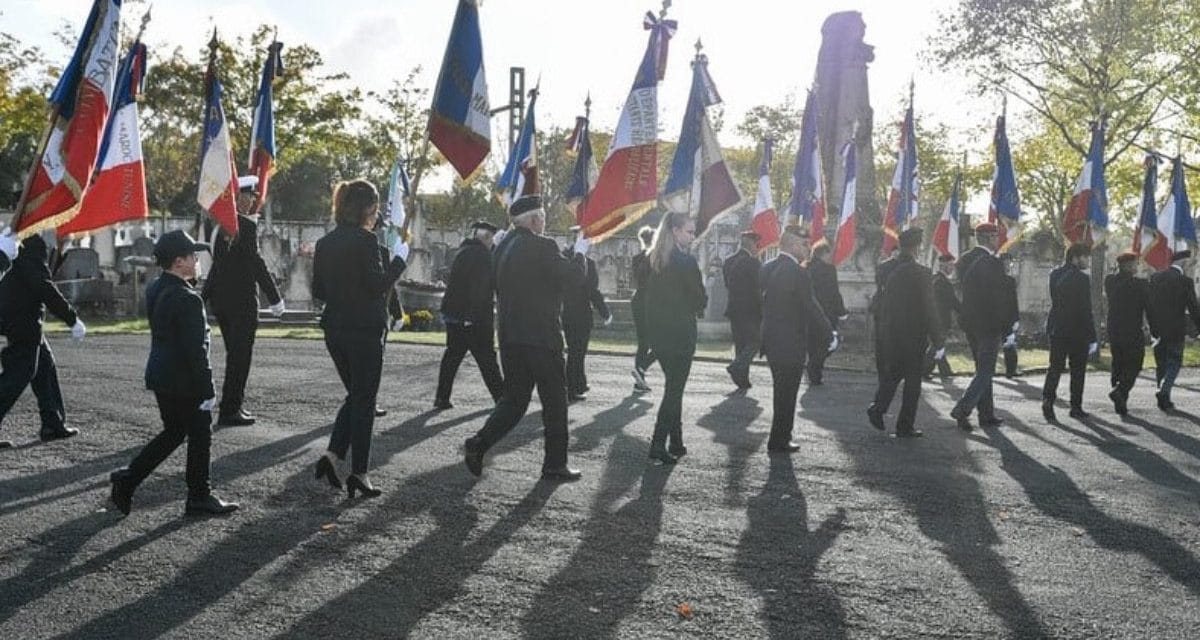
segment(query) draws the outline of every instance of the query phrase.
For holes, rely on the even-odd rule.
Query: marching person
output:
[[[788,226],[781,235],[779,255],[763,266],[761,276],[763,315],[762,325],[763,347],[773,380],[773,415],[768,447],[769,452],[793,453],[801,448],[792,439],[798,391],[813,338],[823,338],[820,349],[827,352],[837,345],[825,314],[815,298],[809,273],[801,266],[808,256],[808,241],[803,230],[796,226]]]
[[[1123,416],[1128,414],[1127,404],[1130,392],[1143,367],[1145,351],[1144,325],[1147,319],[1155,328],[1149,307],[1149,282],[1136,276],[1139,255],[1134,252],[1126,252],[1117,257],[1117,271],[1106,277],[1104,284],[1108,304],[1107,329],[1111,355],[1111,390],[1109,396],[1117,413]]]
[[[494,281],[492,269],[492,252],[496,226],[480,219],[470,226],[472,236],[463,240],[451,266],[447,287],[441,306],[441,315],[445,326],[447,346],[442,358],[434,406],[438,411],[452,408],[451,393],[459,366],[468,350],[472,355],[494,402],[498,402],[503,393],[503,380],[494,346]]]
[[[938,257],[938,272],[933,275],[932,286],[937,315],[938,326],[943,334],[943,340],[947,341],[956,317],[961,317],[961,304],[951,279],[955,270],[955,258],[945,253]],[[942,379],[953,375],[953,371],[943,349],[939,350],[931,345],[926,366],[925,377],[931,378],[935,367]]]
[[[634,381],[634,391],[644,393],[651,390],[646,382],[645,375],[648,368],[657,359],[650,350],[645,327],[645,308],[646,304],[644,292],[645,284],[649,274],[649,265],[647,259],[647,254],[652,245],[654,234],[654,228],[645,225],[637,232],[641,250],[633,256],[631,265],[632,279],[635,288],[631,301],[631,310],[634,322],[637,344],[634,367],[632,374]]]
[[[224,501],[212,494],[210,481],[211,429],[215,391],[209,358],[210,334],[202,296],[190,284],[197,277],[198,251],[209,251],[208,245],[196,242],[183,230],[175,230],[162,235],[154,247],[154,257],[164,272],[146,288],[146,307],[151,333],[151,347],[145,371],[146,388],[154,392],[164,429],[147,444],[128,466],[111,473],[111,500],[124,515],[130,514],[134,490],[186,440],[187,448],[185,477],[188,489],[185,515],[219,515],[231,513],[239,508],[238,504]]]
[[[1001,339],[1012,330],[1004,296],[998,294],[1004,291],[1006,284],[1003,264],[997,256],[999,227],[995,223],[985,222],[974,227],[978,245],[964,254],[958,263],[957,273],[962,290],[962,323],[974,358],[975,372],[969,385],[951,413],[960,429],[968,432],[974,429],[969,417],[978,408],[980,426],[999,426],[1003,421],[996,416],[993,398],[992,381]]]
[[[647,296],[646,323],[650,347],[657,356],[665,376],[663,396],[659,405],[649,453],[651,459],[663,464],[672,464],[688,452],[682,440],[682,397],[691,368],[697,340],[697,317],[702,314],[707,304],[707,297],[697,260],[687,252],[695,238],[695,222],[687,213],[670,212],[663,215],[656,232],[653,246],[648,255],[650,273],[646,284]]]
[[[549,480],[576,481],[583,475],[568,466],[568,417],[561,323],[562,298],[564,290],[581,286],[586,270],[585,256],[589,243],[586,238],[578,238],[570,258],[560,252],[554,240],[544,235],[546,215],[540,195],[525,195],[514,200],[508,211],[514,227],[495,249],[493,259],[497,299],[499,339],[505,391],[482,428],[464,443],[465,464],[473,475],[481,476],[485,453],[513,429],[525,414],[535,386],[542,405],[545,445],[541,477]]]
[[[1157,401],[1158,409],[1169,412],[1175,408],[1171,400],[1171,393],[1182,364],[1184,344],[1187,333],[1187,320],[1189,316],[1196,330],[1200,332],[1200,312],[1192,280],[1185,273],[1191,258],[1191,251],[1186,250],[1173,253],[1171,267],[1152,276],[1150,280],[1150,295],[1152,330],[1156,365]]]
[[[1090,278],[1085,271],[1090,263],[1091,249],[1087,245],[1075,244],[1066,249],[1064,264],[1053,270],[1049,278],[1051,306],[1047,320],[1047,331],[1050,341],[1050,361],[1043,388],[1042,407],[1044,418],[1051,423],[1056,422],[1054,407],[1059,379],[1070,363],[1070,417],[1083,420],[1088,416],[1082,407],[1088,357],[1097,354],[1098,346],[1092,311]]]
[[[867,410],[868,419],[873,427],[881,431],[886,429],[884,418],[900,382],[904,383],[901,408],[895,426],[895,437],[900,438],[920,438],[924,433],[914,427],[926,354],[931,347],[935,350],[935,359],[944,359],[944,347],[933,296],[931,271],[917,263],[915,256],[922,244],[922,229],[914,227],[903,231],[898,238],[900,252],[896,259],[897,263],[882,286],[879,315],[881,344],[887,352],[883,360],[888,367],[883,384],[878,387],[873,402]]]
[[[1017,282],[1015,277],[1011,272],[1014,261],[1011,253],[1005,253],[1000,256],[1005,268],[1005,287],[1002,293],[1005,301],[1005,314],[1010,323],[1011,330],[1006,336],[1002,344],[1003,358],[1006,378],[1012,379],[1020,375],[1019,368],[1019,352],[1016,340],[1019,327],[1019,307],[1017,287]]]
[[[257,289],[261,289],[276,317],[282,316],[285,306],[274,280],[259,252],[257,233],[257,217],[252,210],[257,197],[258,180],[257,176],[239,177],[239,193],[237,197],[238,229],[236,238],[231,238],[222,227],[214,244],[211,269],[202,289],[202,298],[213,307],[226,352],[226,362],[217,422],[218,426],[247,426],[255,423],[255,417],[244,409],[245,389],[251,364],[259,311]]]
[[[812,249],[812,256],[807,265],[807,270],[811,279],[814,295],[833,332],[838,333],[840,322],[848,317],[848,312],[845,307],[839,284],[837,268],[832,264],[832,252],[828,243],[822,242]],[[818,332],[812,336],[813,344],[809,347],[808,371],[810,387],[823,385],[823,373],[825,360],[832,353],[824,349],[828,341]]]
[[[869,302],[868,313],[871,314],[874,351],[874,357],[876,368],[878,385],[882,386],[885,382],[885,375],[888,369],[884,359],[887,351],[883,348],[882,337],[880,330],[881,324],[880,314],[883,286],[892,272],[898,265],[899,248],[897,248],[889,257],[883,260],[876,265],[874,281],[876,289]]]
[[[43,334],[43,323],[47,309],[70,327],[73,339],[82,340],[87,330],[74,309],[53,283],[48,265],[49,255],[48,246],[39,234],[26,237],[18,249],[11,235],[2,252],[11,257],[11,266],[0,280],[0,335],[6,336],[7,344],[0,352],[0,423],[10,411],[26,387],[31,388],[37,400],[41,426],[39,433],[41,441],[47,441],[69,438],[78,434],[80,430],[65,426],[65,410],[54,356]],[[0,441],[0,448],[12,447],[11,441]]]
[[[583,282],[578,286],[564,289],[562,299],[562,324],[567,347],[566,370],[568,402],[584,401],[589,390],[586,373],[585,360],[593,326],[593,310],[598,313],[606,326],[612,323],[612,315],[599,288],[599,276],[594,259],[585,256],[586,274]],[[563,248],[564,258],[571,259],[574,246]],[[574,226],[570,230],[577,234],[576,240],[582,236],[580,227]]]
[[[762,304],[759,275],[762,264],[756,254],[759,235],[752,231],[743,231],[740,236],[739,250],[726,259],[721,267],[728,298],[725,316],[729,319],[735,353],[733,361],[726,368],[738,390],[752,387],[749,377],[750,365],[761,348]]]
[[[374,232],[378,215],[379,196],[375,186],[362,178],[336,185],[333,195],[333,218],[337,226],[317,242],[314,255],[312,286],[313,298],[325,302],[320,322],[325,335],[325,344],[347,393],[337,415],[326,453],[316,463],[316,477],[339,489],[343,486],[334,462],[345,459],[348,451],[352,453],[351,473],[344,484],[351,499],[360,491],[367,498],[382,494],[367,478],[372,434],[381,375],[384,345],[388,329],[387,295],[406,268],[409,247],[403,238],[398,238],[390,251],[391,259],[386,267],[380,257],[378,239]]]

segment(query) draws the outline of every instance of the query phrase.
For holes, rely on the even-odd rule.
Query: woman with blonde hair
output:
[[[405,269],[409,247],[401,237],[390,250],[391,260],[385,267],[377,237],[373,231],[378,218],[379,195],[375,187],[367,180],[357,179],[336,185],[333,194],[333,217],[336,227],[317,242],[314,257],[312,288],[313,298],[325,302],[320,323],[325,335],[325,343],[347,394],[337,415],[327,451],[316,465],[316,478],[325,478],[330,485],[339,489],[343,486],[334,463],[352,452],[351,474],[345,482],[350,498],[360,491],[365,497],[375,497],[382,493],[366,479],[377,395],[382,371],[383,349],[388,327],[387,294]]]
[[[649,347],[657,357],[665,375],[664,391],[658,412],[649,455],[651,459],[663,464],[672,464],[687,452],[682,439],[682,396],[689,375],[697,339],[696,321],[707,305],[707,298],[697,260],[687,252],[695,237],[695,222],[685,213],[674,212],[663,215],[656,231],[653,244],[647,255],[648,272],[645,287],[645,323]]]

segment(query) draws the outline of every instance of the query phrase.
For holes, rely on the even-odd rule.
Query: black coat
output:
[[[815,297],[825,314],[831,326],[835,328],[839,325],[837,320],[848,313],[844,305],[844,300],[840,291],[837,268],[822,260],[814,259],[809,261],[807,269],[811,279]]]
[[[261,289],[269,304],[277,304],[281,299],[277,286],[259,251],[257,236],[257,224],[248,216],[238,215],[238,236],[232,243],[224,228],[220,231],[213,248],[213,264],[202,289],[203,299],[211,304],[216,312],[233,313],[241,312],[257,314],[258,306],[256,287]]]
[[[884,260],[876,265],[874,281],[875,281],[876,290],[870,301],[868,310],[872,315],[876,322],[876,334],[877,334],[879,315],[881,308],[883,289],[884,284],[888,279],[892,272],[899,264],[895,256]]]
[[[694,354],[697,338],[697,317],[702,315],[707,305],[707,296],[698,264],[693,256],[675,247],[664,269],[660,272],[650,269],[646,285],[645,318],[648,345],[656,354],[671,356],[690,356]]]
[[[1009,334],[1020,318],[1019,303],[1016,278],[1006,273],[1004,277],[1004,282],[1005,286],[1003,293],[1005,303],[1004,308],[1005,317]]]
[[[48,249],[41,237],[36,235],[25,239],[16,258],[12,263],[10,269],[0,280],[0,335],[7,336],[10,342],[40,342],[42,335],[42,326],[47,309],[69,326],[75,324],[78,318],[76,312],[53,283],[48,265]]]
[[[955,317],[961,317],[961,305],[954,285],[947,276],[939,272],[932,275],[933,294],[937,310],[937,318],[939,326],[945,334],[950,330]]]
[[[1010,333],[1012,324],[1008,301],[1003,293],[1008,287],[1005,270],[1002,262],[982,247],[975,247],[962,256],[956,269],[962,292],[961,323],[965,331],[976,336],[1003,336]]]
[[[762,314],[761,288],[759,282],[759,274],[762,264],[760,260],[742,248],[726,259],[722,266],[723,278],[728,294],[728,300],[725,315],[729,319],[761,322]]]
[[[559,352],[563,351],[563,336],[560,322],[563,292],[567,289],[580,286],[585,275],[586,263],[583,255],[575,254],[570,258],[564,256],[553,239],[533,232],[523,227],[515,227],[494,250],[493,262],[497,299],[499,344],[531,346]]]
[[[1108,303],[1107,326],[1108,338],[1113,344],[1144,345],[1143,321],[1150,314],[1149,303],[1150,299],[1149,284],[1146,280],[1134,277],[1131,273],[1119,271],[1106,277],[1104,285]]]
[[[633,284],[635,289],[631,301],[632,311],[635,317],[639,317],[644,311],[644,302],[645,298],[644,291],[650,272],[647,255],[643,250],[633,256],[631,262],[631,268]]]
[[[881,345],[888,357],[885,361],[912,362],[912,356],[922,356],[930,345],[941,346],[943,340],[933,293],[932,274],[929,269],[918,264],[913,257],[901,253],[895,261],[879,294],[878,332]]]
[[[770,361],[801,365],[807,356],[807,345],[810,338],[814,344],[828,344],[832,336],[832,331],[825,315],[814,295],[809,273],[791,256],[782,253],[762,267],[760,278],[763,299],[762,350]]]
[[[491,328],[494,324],[494,295],[495,285],[492,267],[492,251],[480,240],[469,238],[462,242],[451,266],[447,287],[440,309],[446,319]]]
[[[562,321],[565,328],[573,328],[590,329],[593,325],[593,310],[606,320],[610,315],[604,296],[599,289],[599,279],[595,261],[588,256],[586,260],[587,270],[583,281],[579,286],[567,288],[563,294]],[[569,249],[564,252],[564,257],[570,258],[573,252]]]
[[[1047,333],[1050,338],[1065,339],[1080,343],[1091,343],[1096,341],[1096,335],[1091,304],[1091,294],[1090,277],[1075,265],[1065,264],[1058,267],[1051,272],[1049,279],[1051,306],[1047,319]]]
[[[346,330],[385,331],[388,323],[387,294],[406,267],[405,261],[396,256],[385,269],[375,234],[353,225],[339,225],[317,242],[314,255],[312,293],[314,298],[325,302],[320,324],[324,330]]]
[[[1177,269],[1173,267],[1155,274],[1150,278],[1151,329],[1154,335],[1168,342],[1179,342],[1185,339],[1187,332],[1187,323],[1185,314],[1190,316],[1193,323],[1200,332],[1200,311],[1192,280]]]
[[[210,334],[202,296],[188,282],[170,273],[164,273],[149,284],[146,291],[146,306],[151,335],[151,347],[145,371],[146,388],[158,393],[187,398],[207,399],[215,396],[212,371],[209,361]]]

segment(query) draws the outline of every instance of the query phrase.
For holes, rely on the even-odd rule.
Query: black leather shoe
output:
[[[14,444],[10,441],[6,440],[0,440],[0,449],[4,449],[11,448]]]
[[[801,447],[794,442],[790,441],[782,445],[768,445],[768,452],[773,453],[794,453],[799,451]]]
[[[256,423],[256,419],[248,414],[242,412],[235,414],[223,414],[218,416],[217,426],[233,427],[248,426],[252,425]]]
[[[1089,414],[1079,407],[1072,407],[1069,412],[1069,416],[1074,419],[1079,420],[1084,420],[1088,418]]]
[[[473,437],[466,440],[464,447],[465,453],[465,463],[470,473],[477,477],[481,476],[482,472],[484,451],[477,444]]]
[[[70,428],[64,427],[57,430],[41,431],[39,435],[41,441],[46,442],[57,440],[70,438],[79,434],[79,430],[75,428]]]
[[[687,455],[688,451],[687,447],[682,445],[678,446],[673,446],[668,448],[668,453],[677,459]]]
[[[382,490],[376,488],[355,475],[350,475],[346,482],[346,486],[349,498],[354,500],[356,492],[360,492],[364,498],[373,498],[382,495]]]
[[[579,480],[583,475],[580,471],[564,466],[564,467],[553,469],[543,469],[541,477],[546,480],[565,482],[571,482]]]
[[[323,456],[317,461],[315,476],[318,480],[325,478],[329,485],[336,489],[342,489],[343,485],[341,480],[338,476],[335,466],[328,457]]]
[[[1053,402],[1042,401],[1042,411],[1044,419],[1051,424],[1057,423],[1057,419]]]
[[[1171,401],[1163,396],[1159,393],[1156,393],[1157,405],[1159,409],[1165,412],[1175,410],[1175,405]]]
[[[956,422],[956,426],[965,433],[973,432],[974,428],[969,419],[969,415],[959,413],[952,411],[950,415]]]
[[[1001,426],[1004,422],[1002,419],[994,415],[989,416],[981,416],[979,421],[981,426],[990,427],[996,427]]]
[[[129,469],[120,469],[110,474],[110,480],[111,486],[110,499],[122,514],[126,516],[131,512],[133,489],[129,480]]]
[[[921,438],[924,434],[921,430],[915,429],[896,430],[894,437],[898,439],[908,439]]]
[[[225,515],[233,512],[239,509],[240,505],[236,503],[228,502],[222,500],[214,495],[210,494],[203,497],[189,497],[186,502],[185,515],[191,516],[196,515]]]
[[[434,407],[435,410],[445,410],[452,409],[454,405],[452,405],[449,401],[439,400],[435,400]]]
[[[677,463],[677,458],[673,457],[665,448],[656,448],[652,447],[649,453],[649,458],[659,464],[672,465]]]
[[[1128,415],[1128,410],[1126,400],[1118,390],[1114,389],[1109,394],[1109,398],[1113,403],[1115,412],[1119,415],[1123,416]]]
[[[867,415],[870,425],[874,428],[880,431],[885,431],[886,428],[883,415],[878,408],[873,405],[867,408]]]
[[[374,418],[380,418],[388,416],[388,410],[384,409],[376,408],[374,411]]]

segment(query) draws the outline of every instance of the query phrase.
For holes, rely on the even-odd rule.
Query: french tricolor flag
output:
[[[997,224],[999,232],[1000,251],[1007,251],[1021,236],[1020,219],[1020,197],[1013,164],[1009,142],[1006,131],[1006,105],[997,121],[994,142],[995,163],[991,195],[988,213],[988,221]]]
[[[12,226],[20,238],[71,220],[78,211],[95,169],[106,126],[109,119],[118,67],[121,0],[95,0],[71,60],[50,97],[51,116],[49,128],[22,195]]]
[[[1105,128],[1103,123],[1095,123],[1092,127],[1092,139],[1087,157],[1064,216],[1063,227],[1064,236],[1070,243],[1092,245],[1095,235],[1102,234],[1108,225],[1108,206],[1104,159],[1104,144]]]
[[[941,218],[934,232],[932,245],[938,250],[941,255],[948,256],[958,259],[960,251],[960,233],[961,191],[962,174],[960,170],[956,175],[950,196],[947,202]]]
[[[462,180],[469,181],[477,174],[490,151],[490,110],[482,48],[478,0],[460,0],[456,13],[434,93],[429,125],[429,139],[455,169]]]
[[[1192,215],[1192,211],[1184,179],[1184,167],[1180,157],[1175,157],[1172,162],[1171,188],[1167,198],[1158,214],[1157,227],[1167,240],[1167,245],[1171,252],[1186,249],[1198,241]]]
[[[93,231],[119,222],[147,218],[148,210],[144,167],[138,120],[137,98],[143,85],[147,56],[147,47],[138,40],[132,46],[119,67],[113,114],[108,121],[99,156],[96,173],[84,197],[77,215],[56,230],[59,238]]]
[[[789,215],[792,222],[808,227],[811,241],[814,246],[825,241],[825,229],[826,207],[818,139],[818,109],[815,93],[810,90],[807,97],[803,115],[799,145],[793,172],[793,193]]]
[[[283,44],[275,41],[269,47],[262,74],[254,111],[251,130],[253,136],[248,166],[250,173],[258,177],[258,191],[253,210],[258,210],[267,197],[269,180],[274,171],[276,152],[276,145],[274,128],[273,83],[283,72],[281,52]]]
[[[1159,272],[1170,267],[1173,249],[1169,234],[1160,231],[1155,201],[1158,177],[1158,157],[1152,153],[1147,153],[1144,160],[1145,169],[1141,202],[1139,212],[1138,225],[1133,235],[1132,251],[1139,254],[1145,262]],[[1174,229],[1172,224],[1168,229]]]
[[[760,164],[758,182],[751,228],[758,236],[757,250],[761,252],[777,244],[781,234],[780,222],[775,208],[770,179],[770,172],[773,159],[774,141],[769,138],[764,141],[762,160]]]
[[[856,145],[853,139],[843,147],[843,154],[845,180],[838,226],[832,259],[834,266],[840,265],[853,254],[856,242],[856,206],[857,174]]]
[[[236,237],[238,228],[236,204],[236,194],[238,190],[237,176],[234,164],[230,132],[222,104],[222,86],[218,76],[216,62],[216,35],[214,31],[208,68],[206,75],[206,94],[201,159],[201,167],[198,184],[197,201],[225,230],[230,237]]]
[[[896,164],[883,224],[884,235],[881,252],[883,256],[888,257],[897,246],[900,233],[917,217],[919,189],[918,174],[919,167],[917,155],[912,97],[902,125]]]
[[[539,193],[540,189],[536,179],[530,180],[530,176],[536,176],[537,154],[535,108],[539,90],[535,88],[530,94],[529,102],[522,126],[512,152],[497,184],[501,201],[507,206],[521,196]]]
[[[583,203],[588,197],[593,189],[598,177],[599,170],[593,152],[590,137],[588,117],[577,117],[575,130],[567,142],[567,152],[575,154],[575,162],[573,167],[571,180],[566,191],[564,198],[568,207],[574,211],[576,223],[582,225],[579,219],[579,213]],[[585,104],[590,106],[590,96]]]

